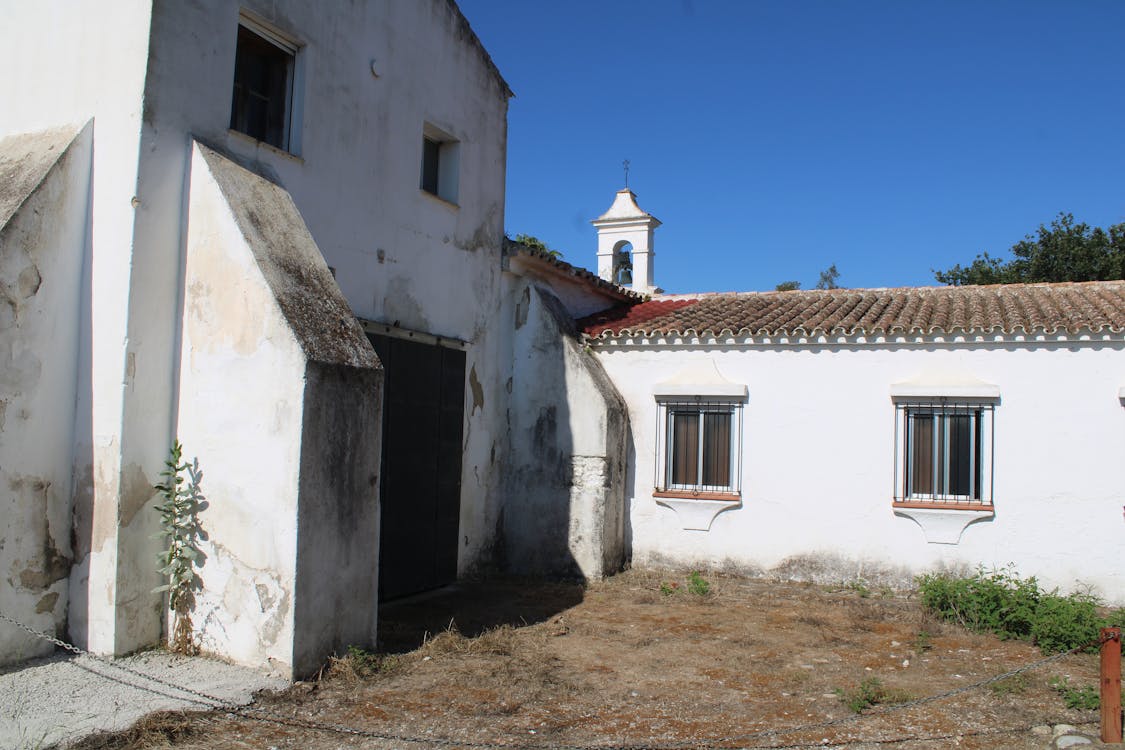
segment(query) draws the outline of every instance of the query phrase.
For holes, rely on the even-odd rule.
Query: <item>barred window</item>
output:
[[[901,504],[917,504],[950,507],[978,507],[992,505],[992,459],[993,405],[989,403],[951,403],[940,399],[932,402],[896,403],[896,461],[895,502]]]
[[[694,399],[658,402],[659,438],[656,485],[657,493],[693,496],[720,495],[727,496],[740,494],[742,403],[723,400],[713,400],[700,397]]]

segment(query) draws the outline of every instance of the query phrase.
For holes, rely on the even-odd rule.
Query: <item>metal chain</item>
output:
[[[1102,636],[1084,645],[1058,653],[984,680],[923,698],[881,707],[866,713],[849,715],[830,720],[791,727],[691,742],[602,745],[530,744],[524,743],[476,741],[436,737],[421,737],[382,732],[305,719],[285,717],[262,710],[245,706],[138,671],[30,627],[0,612],[0,619],[36,637],[77,655],[191,696],[182,700],[212,709],[260,722],[388,741],[444,747],[478,748],[482,750],[686,750],[690,748],[705,750],[730,750],[729,745],[747,740],[765,740],[769,738],[832,727],[907,709],[967,693],[1056,661],[1112,639],[1112,636]],[[758,745],[752,746],[740,745],[741,748],[796,748],[810,745]],[[124,682],[135,688],[167,697],[174,697],[147,687]],[[107,679],[116,679],[108,675],[99,675]]]
[[[78,656],[86,657],[98,663],[184,693],[195,697],[181,699],[214,709],[227,710],[239,707],[237,703],[167,681],[159,677],[135,670],[113,660],[98,655],[43,632],[34,629],[0,612],[0,619],[13,625],[36,637],[49,642]],[[143,690],[148,689],[141,686],[133,686]],[[101,676],[111,679],[107,674]]]

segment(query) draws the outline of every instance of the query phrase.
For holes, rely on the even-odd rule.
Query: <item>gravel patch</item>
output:
[[[248,704],[257,691],[284,689],[288,684],[284,679],[254,670],[203,657],[184,657],[160,651],[151,651],[108,662],[88,657],[54,656],[29,662],[0,671],[0,747],[33,750],[72,742],[95,732],[125,729],[151,711],[201,709],[201,705],[186,694],[171,687],[150,681],[140,675],[149,675],[242,705]],[[140,673],[134,674],[121,670],[118,666]]]

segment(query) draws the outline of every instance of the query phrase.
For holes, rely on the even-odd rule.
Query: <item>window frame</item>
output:
[[[428,122],[424,122],[422,135],[419,186],[420,191],[429,196],[437,198],[455,207],[459,205],[460,167],[460,141],[454,136]],[[436,157],[436,163],[431,162]]]
[[[741,498],[744,407],[744,400],[727,396],[687,396],[665,397],[657,396],[656,436],[657,442],[653,497],[719,500],[737,500]],[[730,414],[728,457],[729,482],[725,485],[703,484],[706,458],[705,451],[705,414]],[[694,483],[673,482],[675,456],[673,435],[676,413],[698,413],[700,426],[696,440],[695,468],[698,481]]]
[[[988,511],[993,509],[993,473],[995,438],[995,401],[988,399],[956,399],[946,397],[895,399],[895,462],[893,504],[895,508],[908,508]],[[950,427],[955,417],[966,417],[970,419],[968,434],[968,494],[949,491],[958,483],[952,476],[954,441]],[[932,446],[929,459],[930,492],[920,491],[915,485],[919,472],[915,449],[918,443],[919,422],[922,417],[932,418],[929,441]]]
[[[229,127],[231,131],[283,152],[296,156],[300,154],[301,130],[301,118],[303,102],[304,59],[302,44],[271,25],[243,11],[239,15],[235,48],[235,65],[232,73],[231,105]],[[250,132],[245,121],[246,108],[239,108],[238,86],[239,54],[243,32],[252,35],[257,41],[271,47],[284,57],[285,65],[284,101],[282,107],[283,122],[278,142],[268,139],[269,132],[258,134]]]

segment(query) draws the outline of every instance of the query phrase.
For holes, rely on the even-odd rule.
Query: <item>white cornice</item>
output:
[[[1125,335],[1119,332],[1100,332],[1008,334],[996,333],[967,334],[861,335],[779,335],[775,336],[719,335],[708,332],[702,334],[689,331],[676,334],[656,335],[584,336],[585,342],[593,349],[690,349],[703,347],[744,348],[801,348],[838,347],[862,349],[871,348],[891,348],[905,346],[934,346],[945,348],[968,346],[1012,346],[1029,347],[1038,346],[1120,344],[1125,343]]]

